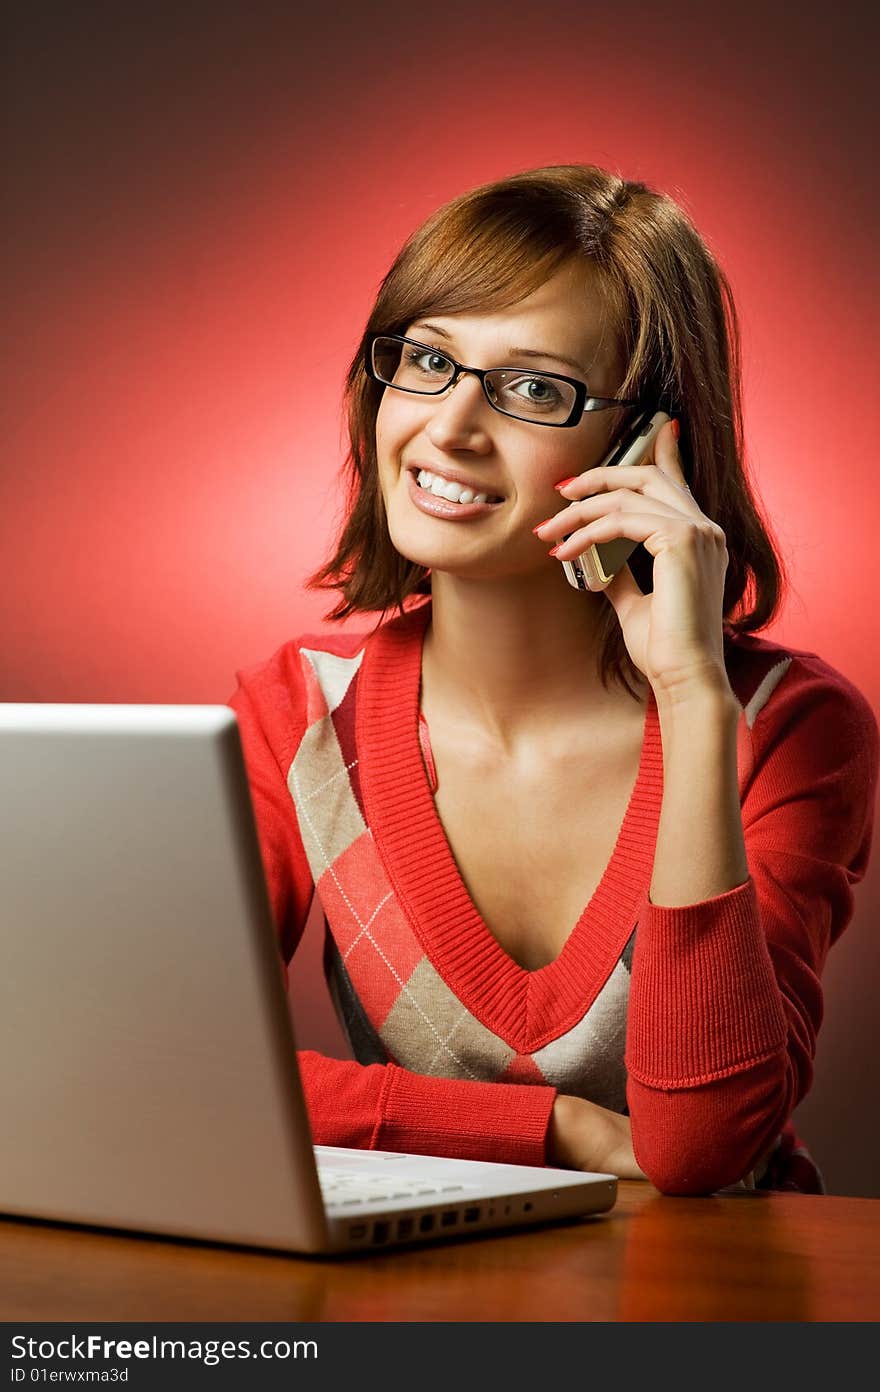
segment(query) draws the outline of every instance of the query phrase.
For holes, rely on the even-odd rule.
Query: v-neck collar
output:
[[[422,755],[418,729],[423,639],[432,610],[429,602],[381,625],[367,640],[358,679],[356,736],[365,813],[380,857],[401,907],[432,964],[471,1013],[521,1053],[533,1052],[577,1023],[609,978],[636,924],[640,903],[648,891],[662,797],[662,754],[658,712],[652,691],[648,695],[639,771],[612,855],[600,882],[556,960],[533,972],[522,968],[503,950],[480,916],[461,877],[436,809]]]

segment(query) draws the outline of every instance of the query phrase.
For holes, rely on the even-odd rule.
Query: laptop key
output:
[[[433,1183],[420,1179],[407,1180],[400,1177],[380,1174],[371,1175],[355,1174],[346,1171],[336,1172],[324,1169],[319,1174],[323,1196],[326,1203],[337,1205],[350,1205],[364,1203],[379,1203],[462,1191],[470,1186],[455,1183],[443,1184],[438,1181]]]

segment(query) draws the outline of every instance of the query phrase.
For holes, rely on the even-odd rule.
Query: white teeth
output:
[[[487,503],[489,496],[485,493],[476,493],[471,489],[446,480],[439,476],[435,476],[425,469],[419,471],[417,478],[419,486],[437,496],[456,503]]]

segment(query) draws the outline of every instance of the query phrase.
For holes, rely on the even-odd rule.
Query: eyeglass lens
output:
[[[551,424],[563,423],[569,418],[576,399],[575,389],[566,382],[522,369],[496,369],[486,373],[485,388],[491,404],[501,411],[525,420],[542,421]],[[424,394],[438,394],[445,390],[454,375],[455,367],[449,358],[436,349],[387,337],[379,337],[373,342],[373,369],[382,382],[402,390]]]

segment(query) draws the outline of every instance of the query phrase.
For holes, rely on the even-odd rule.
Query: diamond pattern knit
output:
[[[827,949],[852,914],[851,886],[865,872],[877,769],[877,725],[861,693],[820,659],[756,639],[731,639],[727,645],[728,676],[742,706],[738,735],[738,774],[751,876],[746,884],[703,904],[673,910],[651,905],[647,893],[664,787],[657,706],[649,697],[639,774],[607,870],[556,960],[532,973],[517,966],[488,931],[467,892],[434,807],[430,750],[419,722],[421,648],[431,604],[425,604],[365,635],[313,635],[285,645],[270,662],[242,674],[232,704],[238,715],[273,904],[288,959],[302,931],[313,891],[318,894],[329,933],[328,981],[357,1062],[324,1060],[305,1051],[302,1066],[316,1140],[540,1163],[555,1090],[579,1095],[631,1116],[639,1161],[659,1186],[683,1193],[737,1180],[772,1146],[808,1086],[822,1002],[818,982]],[[823,759],[799,757],[832,714],[837,746]],[[846,803],[846,825],[822,846],[821,826]],[[730,1121],[744,1105],[759,1109],[748,1135]],[[681,1145],[680,1129],[696,1130],[698,1154]]]

